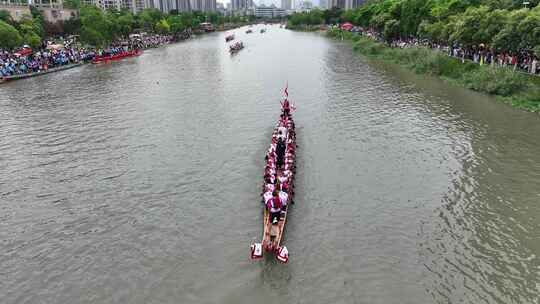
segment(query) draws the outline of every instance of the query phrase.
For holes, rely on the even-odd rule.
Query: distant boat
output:
[[[229,46],[229,51],[232,55],[233,54],[239,51],[244,48],[244,46],[242,42],[237,42],[232,45]]]
[[[266,31],[266,29],[262,29],[261,28],[260,33],[265,33]]]
[[[234,40],[235,38],[234,34],[230,34],[232,35],[229,35],[225,37],[225,41],[228,42]]]
[[[246,34],[252,33],[254,32],[250,29],[249,28],[246,32]]]
[[[204,23],[200,23],[200,29],[206,32],[211,32],[215,31],[213,24],[208,22],[202,22]]]

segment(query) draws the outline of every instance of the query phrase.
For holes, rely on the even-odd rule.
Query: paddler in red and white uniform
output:
[[[280,184],[287,183],[290,181],[290,172],[289,170],[285,170],[278,178],[278,180]]]
[[[275,190],[272,197],[267,203],[267,205],[266,205],[269,210],[270,214],[270,220],[272,224],[276,224],[279,221],[283,204],[279,195],[279,191]]]
[[[284,184],[283,184],[281,192],[280,190],[278,195],[279,195],[282,205],[282,209],[286,210],[286,208],[288,200],[288,196],[287,189],[288,187],[286,183]]]
[[[290,115],[290,104],[287,98],[286,97],[282,104],[282,109],[284,114],[288,116]]]
[[[269,202],[273,197],[273,191],[267,191],[263,194],[263,198],[264,204],[268,206]],[[269,190],[268,188],[267,190]]]

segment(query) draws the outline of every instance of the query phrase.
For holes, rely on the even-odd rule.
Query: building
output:
[[[207,12],[216,11],[216,0],[190,0],[191,10],[196,11],[202,11]]]
[[[4,1],[0,2],[0,10],[7,11],[10,15],[12,19],[16,21],[20,21],[21,20],[23,16],[31,16],[31,13],[28,4],[24,4],[19,2],[11,1],[7,0],[9,1]]]
[[[354,9],[358,7],[364,3],[366,1],[364,0],[345,0],[345,9]]]
[[[121,9],[123,4],[123,0],[83,0],[82,3],[90,5],[93,5],[103,10],[112,9]]]
[[[204,3],[204,7],[203,11],[210,12],[215,12],[217,8],[217,5],[216,0],[205,0]]]
[[[52,23],[69,20],[69,19],[78,17],[78,10],[72,9],[67,9],[63,7],[63,0],[50,0],[48,1],[36,0],[31,3],[43,14],[45,21]],[[1,0],[0,3],[0,10],[4,10],[9,13],[13,20],[20,21],[25,16],[31,16],[30,6],[28,1]]]
[[[299,10],[304,11],[308,11],[312,9],[313,7],[313,3],[310,1],[307,0],[303,1],[298,1],[296,9]]]
[[[327,9],[328,7],[328,1],[326,0],[320,0],[319,3],[318,7],[320,7],[322,9]]]
[[[262,5],[255,8],[255,16],[261,18],[275,18],[282,17],[286,16],[286,13],[284,9],[278,8],[273,4],[269,6]]]
[[[182,12],[191,11],[191,4],[190,0],[175,0],[177,10]]]
[[[143,10],[145,7],[145,1],[143,0],[122,0],[122,1],[120,4],[121,8],[126,9],[130,11],[134,14],[136,14]]]
[[[176,10],[180,12],[193,11],[191,10],[206,11],[215,11],[215,0],[126,0],[129,1],[139,1],[144,2],[144,8],[154,8],[159,10],[165,13],[168,13],[173,10]],[[140,10],[136,11],[139,12]]]
[[[94,5],[104,10],[109,9],[126,9],[130,11],[134,14],[136,14],[147,8],[154,8],[168,14],[171,10],[184,11],[191,11],[193,2],[202,2],[206,0],[81,0],[87,4]],[[204,8],[205,7],[202,3],[200,7]],[[215,0],[212,0],[215,4]]]
[[[287,10],[291,10],[292,8],[292,0],[281,0],[281,9]]]
[[[326,8],[330,9],[334,7],[345,9],[345,10],[354,9],[360,6],[367,1],[365,0],[327,0],[326,4],[327,4]],[[321,0],[321,4],[322,2],[324,0]]]
[[[88,5],[93,5],[103,10],[112,9],[118,9],[118,10],[122,9],[128,0],[82,0],[81,2]],[[35,0],[38,1],[40,0]]]
[[[39,9],[43,16],[45,20],[46,21],[52,23],[56,23],[60,21],[65,21],[69,20],[73,18],[78,18],[80,12],[76,9],[56,8],[41,7],[43,8],[39,8]]]
[[[249,9],[254,7],[253,0],[231,0],[232,8],[233,11],[236,11]]]
[[[155,8],[161,11],[162,12],[167,13],[171,11],[172,10],[177,9],[176,6],[176,1],[174,0],[153,0],[152,3],[152,8]]]
[[[330,9],[336,7],[338,8],[345,9],[345,2],[348,0],[327,0],[329,10]]]

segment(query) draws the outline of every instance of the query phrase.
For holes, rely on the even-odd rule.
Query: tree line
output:
[[[31,10],[31,15],[23,16],[19,22],[15,22],[7,11],[0,11],[0,48],[12,49],[23,44],[27,44],[35,47],[40,45],[42,37],[45,35],[45,22],[43,17],[37,9],[33,8]]]
[[[464,47],[470,47],[482,45],[501,52],[516,52],[525,50],[530,51],[536,50],[535,54],[540,55],[540,11],[539,0],[529,0],[526,8],[522,1],[512,0],[375,0],[367,3],[354,10],[341,11],[339,17],[332,20],[325,18],[326,11],[314,10],[308,13],[293,14],[289,19],[290,23],[312,24],[350,22],[358,26],[371,29],[381,34],[385,40],[390,41],[397,39],[418,38],[427,39],[434,42],[448,44],[458,44]],[[340,12],[334,8],[334,13]]]
[[[189,28],[198,28],[200,23],[209,22],[218,25],[226,23],[238,23],[246,21],[244,17],[234,16],[226,16],[213,12],[180,12],[173,10],[168,14],[155,9],[146,9],[137,14],[133,14],[127,10],[108,10],[104,11],[94,6],[81,5],[77,0],[65,1],[66,6],[80,9],[79,17],[53,24],[45,21],[38,9],[31,8],[32,16],[24,16],[20,21],[14,21],[7,11],[0,11],[0,48],[11,49],[26,44],[35,47],[39,47],[44,39],[48,37],[75,35],[80,35],[81,42],[88,45],[100,47],[108,44],[115,40],[123,38],[136,31],[140,31],[163,34],[179,35]]]

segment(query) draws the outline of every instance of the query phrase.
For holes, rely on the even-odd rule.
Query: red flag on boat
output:
[[[287,84],[285,89],[284,92],[286,97],[288,97],[288,84]]]

